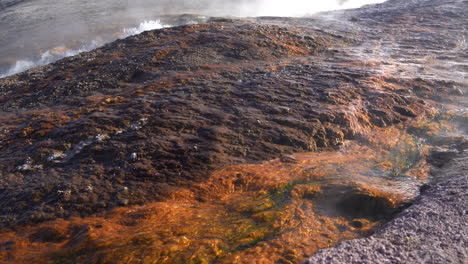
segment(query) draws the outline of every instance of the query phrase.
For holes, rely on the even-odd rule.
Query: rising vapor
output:
[[[0,78],[21,72],[33,67],[51,63],[61,58],[75,55],[82,52],[91,50],[116,39],[139,33],[143,30],[149,30],[163,27],[158,18],[164,15],[195,14],[210,16],[246,17],[261,16],[301,16],[308,15],[323,11],[359,7],[366,4],[382,2],[384,0],[331,0],[327,1],[315,0],[169,0],[103,0],[99,1],[83,0],[5,0],[0,3]]]

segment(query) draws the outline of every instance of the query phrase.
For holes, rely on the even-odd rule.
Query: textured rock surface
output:
[[[357,10],[330,13],[310,18],[264,18],[239,20],[211,19],[210,23],[157,30],[114,42],[99,49],[0,80],[0,225],[11,225],[77,215],[87,215],[122,205],[134,205],[167,198],[174,186],[185,186],[205,180],[214,169],[233,164],[256,163],[291,153],[337,149],[347,140],[356,139],[378,127],[387,127],[432,114],[444,103],[454,103],[467,92],[461,72],[466,66],[466,43],[462,34],[466,21],[466,1],[425,1],[394,1]]]
[[[304,263],[468,263],[468,156],[465,151],[465,155],[454,160],[451,165],[445,167],[444,170],[451,173],[451,177],[435,185],[423,190],[420,198],[410,207],[390,222],[380,231],[368,238],[345,241],[332,248],[321,250]]]
[[[466,206],[465,161],[466,140],[449,128],[448,119],[463,125],[458,132],[467,132],[466,39],[467,1],[396,1],[360,9],[327,13],[308,18],[254,18],[237,20],[213,18],[206,23],[152,31],[112,43],[99,49],[0,80],[0,259],[14,263],[43,263],[52,259],[57,263],[141,262],[141,258],[185,263],[196,257],[199,263],[217,260],[233,264],[231,257],[240,263],[273,262],[289,263],[307,258],[313,251],[368,232],[375,223],[400,209],[391,194],[412,195],[426,174],[413,167],[424,161],[421,144],[433,144],[428,161],[434,178],[454,178],[428,189],[420,201],[389,226],[366,241],[375,242],[368,251],[354,254],[342,249],[337,261],[327,259],[326,250],[315,257],[336,263],[353,258],[359,261],[399,262],[411,257],[420,262],[464,261],[466,234],[444,238],[456,231],[465,230]],[[407,126],[411,128],[408,142],[398,140]],[[379,188],[360,188],[375,180]],[[319,188],[334,176],[337,183]],[[324,151],[317,154],[298,154],[290,153]],[[405,177],[413,168],[416,178]],[[422,239],[416,242],[413,233]],[[91,216],[82,219],[71,216]],[[427,241],[441,241],[432,245]]]

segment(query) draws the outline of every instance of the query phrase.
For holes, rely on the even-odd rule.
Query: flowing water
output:
[[[285,162],[278,159],[254,165],[240,165],[227,167],[214,172],[207,181],[188,188],[175,188],[167,200],[140,206],[113,210],[104,216],[51,221],[34,227],[25,227],[22,233],[3,232],[3,240],[17,241],[15,260],[22,263],[217,263],[298,263],[319,249],[333,245],[342,240],[351,239],[368,234],[385,221],[386,217],[398,211],[400,206],[416,197],[420,183],[426,181],[427,173],[425,163],[420,159],[425,147],[417,146],[418,139],[395,129],[378,131],[361,144],[351,143],[342,152],[300,153],[291,158],[295,162]]]
[[[186,20],[171,24],[165,24],[161,22],[160,17],[165,15],[184,14],[188,13],[215,16],[250,16],[267,15],[300,16],[317,12],[342,8],[358,7],[365,4],[380,2],[383,0],[373,0],[327,1],[325,5],[320,1],[305,1],[301,0],[285,1],[278,0],[270,1],[262,0],[250,1],[242,0],[238,1],[218,0],[177,0],[173,1],[165,0],[107,0],[101,1],[79,0],[1,0],[0,5],[0,78],[21,72],[33,67],[51,63],[61,58],[75,55],[82,52],[91,50],[112,41],[149,30],[189,23],[196,23],[201,20]]]
[[[271,263],[297,263],[319,249],[333,245],[339,241],[367,235],[418,195],[419,185],[427,181],[428,167],[425,161],[429,144],[417,136],[404,133],[398,127],[375,131],[358,142],[347,142],[341,151],[296,154],[288,159],[267,161],[261,164],[232,166],[214,171],[206,182],[189,187],[175,187],[165,200],[140,206],[122,207],[93,217],[60,219],[22,228],[21,232],[5,230],[0,237],[1,246],[16,240],[15,250],[0,252],[0,259],[10,259],[19,263],[104,263]],[[0,5],[0,74],[8,75],[101,46],[110,41],[153,29],[202,21],[205,15],[300,15],[294,8],[281,13],[284,2],[271,1],[265,6],[263,1],[254,2],[238,1],[234,5],[220,1],[183,2],[176,4],[172,1],[70,1],[37,0],[33,1],[3,1]],[[49,160],[69,159],[93,141],[105,140],[106,135],[99,134],[87,141],[80,142],[65,154],[54,154]],[[381,74],[394,75],[397,69],[412,68],[407,63],[394,59],[385,64]],[[203,15],[190,17],[182,23],[166,23],[162,16],[177,13],[202,13]],[[378,58],[374,53],[381,50],[370,45],[364,50],[349,50],[354,55],[372,54],[372,59]],[[414,125],[418,130],[429,130],[427,120],[416,120]],[[304,14],[322,10],[304,4]],[[457,47],[465,47],[464,38]],[[32,165],[27,162],[17,169]],[[294,5],[301,1],[289,1]],[[386,53],[380,59],[387,60]]]

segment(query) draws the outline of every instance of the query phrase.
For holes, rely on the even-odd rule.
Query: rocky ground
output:
[[[432,100],[447,100],[466,89],[455,78],[432,78],[433,71],[454,74],[439,63],[446,60],[460,60],[464,46],[460,33],[465,22],[462,12],[465,1],[422,4],[415,2],[416,9],[394,9],[401,2],[392,0],[388,5],[393,9],[371,8],[336,15],[339,19],[329,18],[234,20],[213,19],[209,24],[185,26],[148,32],[107,45],[102,48],[0,80],[1,132],[0,136],[2,183],[0,192],[2,225],[44,220],[76,214],[84,215],[119,205],[138,204],[165,197],[168,187],[205,179],[211,169],[229,164],[264,161],[288,153],[338,148],[346,139],[353,139],[373,127],[387,127],[415,117],[436,107]],[[449,15],[440,12],[438,6],[447,6]]]
[[[431,127],[430,120],[440,119],[444,112],[466,111],[466,50],[467,2],[462,0],[444,1],[425,0],[413,1],[393,0],[385,3],[354,10],[326,13],[308,18],[276,18],[272,17],[241,19],[210,18],[206,23],[151,31],[109,44],[104,47],[0,80],[0,226],[9,227],[72,216],[86,216],[107,211],[118,206],[134,206],[167,199],[178,188],[204,183],[214,171],[234,164],[254,164],[280,157],[287,163],[286,154],[302,152],[337,151],[351,141],[356,142],[372,135],[376,130],[398,126],[404,130],[415,122],[429,122],[409,132],[419,134]],[[464,119],[463,114],[458,112],[446,120]],[[429,138],[436,140],[434,132]]]
[[[421,191],[421,195],[413,205],[395,218],[375,234],[367,238],[345,241],[332,248],[319,250],[316,254],[304,263],[441,263],[466,263],[468,259],[468,155],[466,148],[463,153],[452,160],[444,166],[445,173],[451,176],[432,186],[424,185]]]

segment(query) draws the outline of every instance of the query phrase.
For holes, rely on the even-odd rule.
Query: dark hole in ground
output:
[[[372,220],[376,220],[388,218],[395,214],[398,208],[393,208],[389,201],[382,197],[376,197],[369,195],[361,193],[348,193],[343,196],[338,200],[336,208],[340,212],[346,217],[348,217],[352,219],[357,218],[366,218]]]
[[[383,220],[391,220],[396,214],[400,212],[410,204],[405,202],[401,205],[396,205],[389,194],[369,192],[365,190],[345,185],[330,185],[323,189],[323,194],[314,198],[320,211],[318,213],[331,217],[343,217],[349,220],[352,227],[360,229],[364,226],[363,220],[366,219],[373,222]]]

